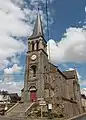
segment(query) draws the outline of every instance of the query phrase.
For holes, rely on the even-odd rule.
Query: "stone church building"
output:
[[[48,58],[47,49],[47,43],[44,37],[42,23],[40,14],[38,13],[35,23],[32,35],[28,38],[28,50],[26,56],[26,66],[25,73],[24,88],[20,91],[22,91],[22,101],[25,102],[31,103],[32,102],[38,102],[42,97],[46,102],[47,104],[50,103],[52,104],[52,111],[54,112],[58,112],[56,113],[61,114],[66,117],[71,117],[76,115],[82,113],[81,96],[80,90],[80,86],[78,82],[78,78],[77,75],[76,70],[67,71],[61,72],[58,67],[49,62]]]

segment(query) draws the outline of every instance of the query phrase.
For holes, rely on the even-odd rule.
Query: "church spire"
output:
[[[37,37],[44,36],[43,33],[43,29],[42,24],[41,17],[38,11],[37,17],[35,23],[35,24],[32,35],[31,34],[30,39],[32,39]]]

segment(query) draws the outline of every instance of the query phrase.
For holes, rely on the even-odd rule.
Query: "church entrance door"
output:
[[[30,98],[31,102],[37,101],[36,100],[36,91],[31,91],[30,94]]]
[[[30,101],[33,102],[37,100],[36,92],[36,88],[35,87],[31,87],[30,90]]]

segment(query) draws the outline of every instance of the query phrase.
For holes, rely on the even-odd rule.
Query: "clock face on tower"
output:
[[[31,60],[35,60],[37,57],[34,53],[31,57]]]

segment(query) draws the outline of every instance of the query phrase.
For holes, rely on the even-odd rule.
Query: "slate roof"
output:
[[[3,90],[2,92],[0,89],[0,95],[8,95],[9,93],[8,92]]]
[[[37,17],[35,23],[34,29],[33,30],[33,34],[28,38],[31,39],[38,37],[43,36],[44,36],[43,31],[42,23],[40,14],[38,12]]]
[[[24,89],[24,88],[22,88],[21,90],[23,93]]]
[[[86,96],[83,94],[81,94],[81,98],[86,99]]]
[[[20,98],[17,93],[10,93],[9,95],[11,99],[11,101],[16,101],[20,100]]]
[[[67,71],[63,71],[63,73],[66,77],[68,79],[74,79],[75,77],[75,70],[71,70]]]
[[[12,97],[18,97],[18,94],[16,93],[10,93],[9,96]]]

